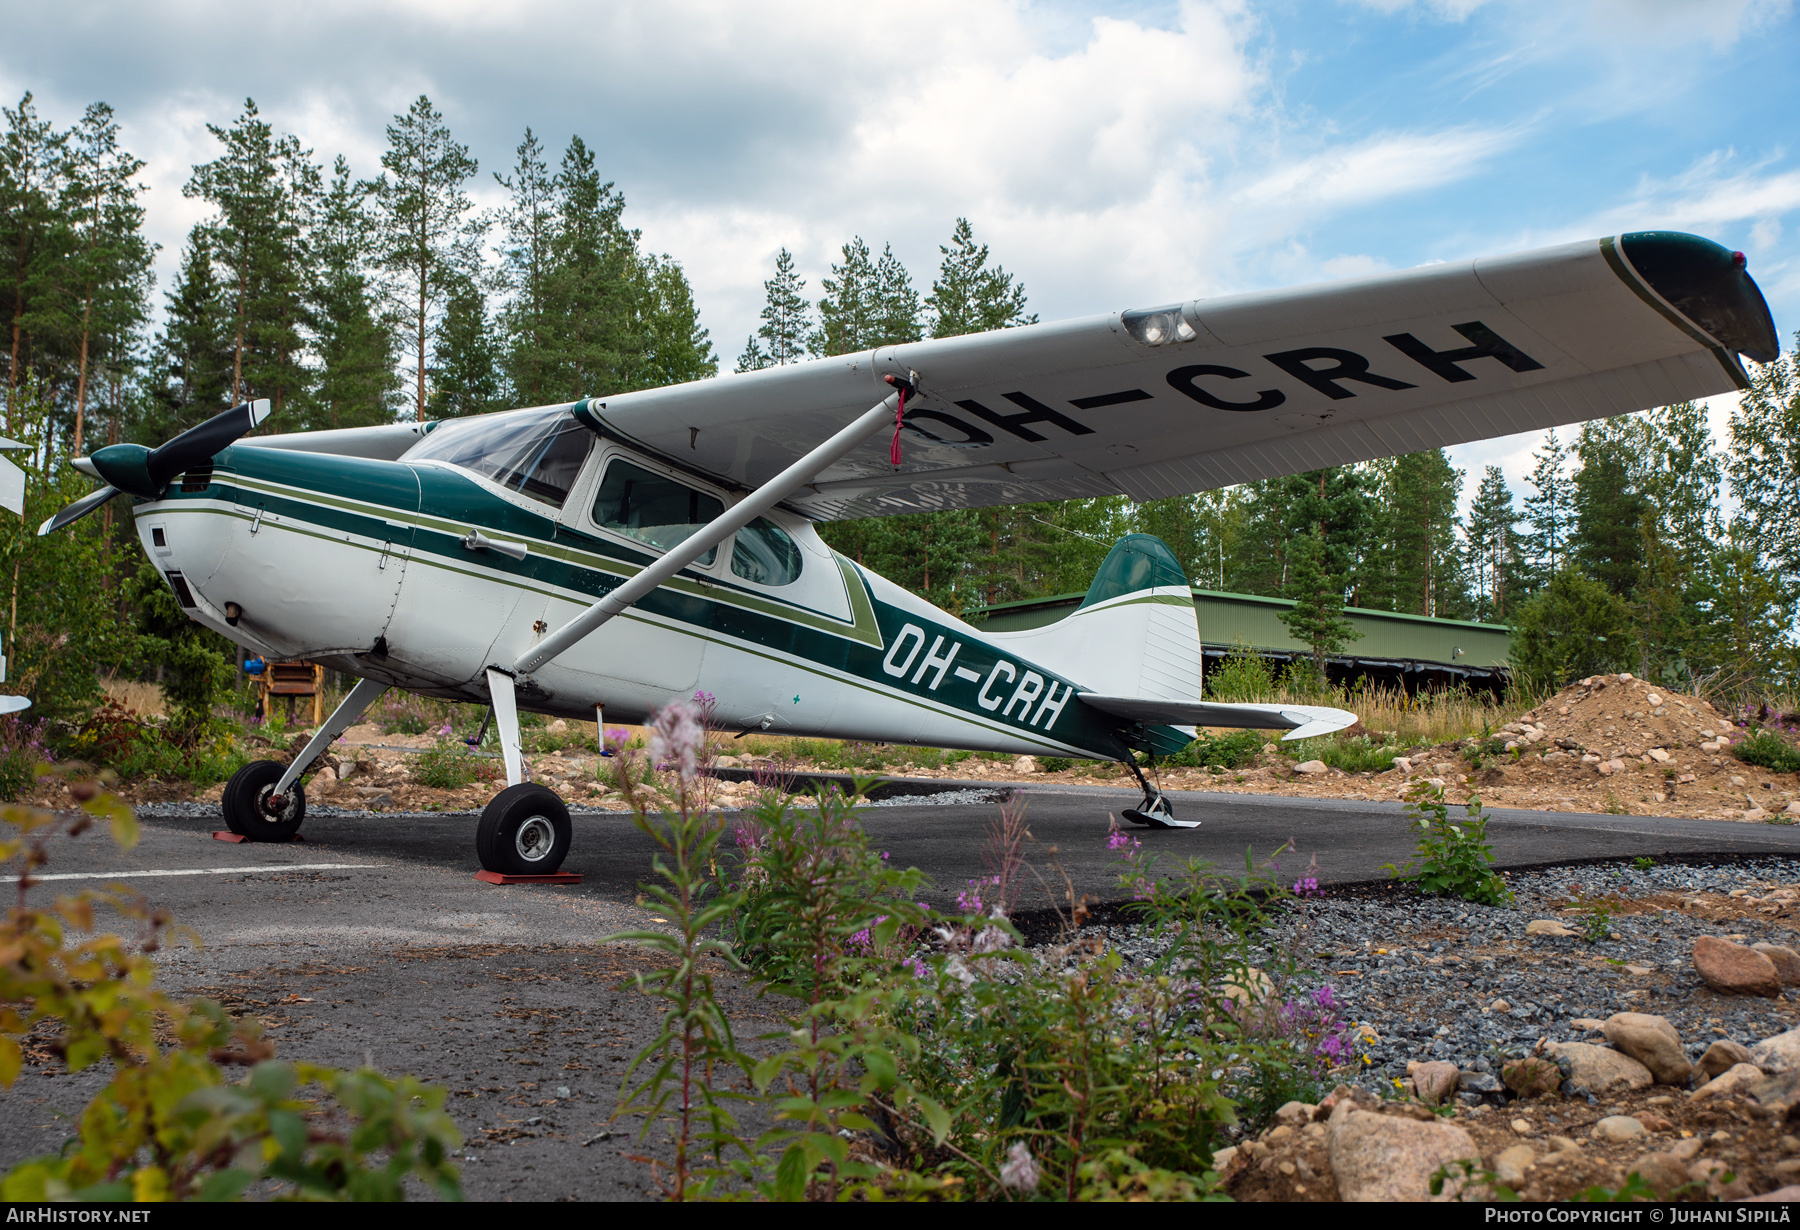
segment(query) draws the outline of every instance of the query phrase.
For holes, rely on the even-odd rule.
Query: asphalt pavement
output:
[[[623,814],[578,814],[568,870],[584,874],[577,886],[493,886],[475,880],[474,815],[310,816],[300,844],[228,844],[211,839],[220,819],[144,810],[142,841],[124,853],[93,832],[56,850],[39,895],[125,882],[168,909],[205,944],[172,948],[160,957],[171,990],[209,995],[264,1022],[284,1057],[416,1072],[451,1088],[450,1108],[470,1144],[462,1153],[465,1186],[471,1199],[632,1199],[651,1195],[649,1169],[628,1155],[659,1151],[631,1139],[632,1122],[612,1120],[627,1060],[654,1033],[657,1015],[630,977],[650,966],[641,948],[596,942],[614,932],[659,924],[637,901],[650,872],[651,844]],[[1166,864],[1196,858],[1231,870],[1294,843],[1280,859],[1283,875],[1314,865],[1323,885],[1383,879],[1383,864],[1405,861],[1413,844],[1399,804],[1192,793],[1172,795],[1177,815],[1204,821],[1190,830],[1132,829],[1143,850]],[[1489,838],[1503,867],[1610,858],[1800,853],[1800,826],[1502,810],[1490,813]],[[1108,819],[1136,801],[1132,790],[1061,786],[1024,788],[1031,866],[1022,909],[1118,898],[1119,857],[1107,848]],[[920,803],[871,808],[864,824],[894,862],[926,871],[932,900],[945,902],[985,871],[981,852],[998,806]],[[16,1087],[0,1095],[0,1165],[57,1148],[104,1075],[30,1064]],[[727,976],[720,983],[738,1031],[749,1037],[779,1028],[779,1007]],[[945,783],[944,788],[992,789],[992,783]]]

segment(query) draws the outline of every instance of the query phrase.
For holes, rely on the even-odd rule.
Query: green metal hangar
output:
[[[1353,642],[1354,653],[1327,658],[1327,676],[1339,684],[1366,678],[1368,687],[1400,687],[1408,692],[1459,687],[1502,693],[1507,681],[1509,640],[1506,626],[1348,607],[1342,613],[1363,636]],[[1278,616],[1295,605],[1292,600],[1194,588],[1192,592],[1208,669],[1243,645],[1279,668],[1311,652],[1291,635]],[[1084,595],[1077,593],[978,607],[966,613],[968,620],[991,631],[1015,631],[1044,626],[1066,617],[1078,607]]]

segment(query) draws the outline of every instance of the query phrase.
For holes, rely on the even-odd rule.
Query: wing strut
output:
[[[901,394],[897,391],[781,472],[630,579],[622,583],[520,657],[513,666],[519,674],[533,673],[597,630],[602,625],[636,603],[708,551],[803,486],[892,421]]]

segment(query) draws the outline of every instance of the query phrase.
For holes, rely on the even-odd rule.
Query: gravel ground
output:
[[[1466,1069],[1498,1072],[1500,1058],[1529,1052],[1539,1041],[1602,1040],[1574,1022],[1631,1010],[1665,1016],[1678,1029],[1693,1060],[1720,1036],[1749,1045],[1800,1024],[1800,1000],[1792,987],[1778,1000],[1718,995],[1705,987],[1691,966],[1692,941],[1702,934],[1792,946],[1799,940],[1792,902],[1764,914],[1765,904],[1729,897],[1733,889],[1758,897],[1770,888],[1800,884],[1800,859],[1751,859],[1733,866],[1658,865],[1643,871],[1628,863],[1509,874],[1516,902],[1500,908],[1405,895],[1388,888],[1347,888],[1292,910],[1255,959],[1270,963],[1278,949],[1292,952],[1308,972],[1290,994],[1329,984],[1348,1024],[1369,1028],[1358,1048],[1369,1060],[1357,1082],[1391,1095],[1409,1060],[1449,1060]],[[1561,911],[1575,894],[1612,901],[1618,909],[1609,938],[1590,945],[1584,938],[1529,936],[1524,931],[1533,919],[1556,918],[1578,931],[1582,923]],[[1146,927],[1110,927],[1104,933],[1130,959],[1150,962],[1159,942]]]

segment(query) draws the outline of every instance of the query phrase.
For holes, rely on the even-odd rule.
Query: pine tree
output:
[[[83,454],[91,372],[100,367],[118,367],[127,360],[133,335],[146,318],[153,246],[142,237],[144,210],[138,199],[146,186],[133,181],[145,163],[120,148],[112,108],[103,102],[90,105],[69,138],[63,213],[75,235],[65,274],[69,336],[78,338],[73,453]]]
[[[1524,499],[1524,515],[1532,529],[1525,542],[1533,589],[1544,586],[1566,564],[1566,545],[1574,523],[1573,487],[1567,472],[1569,452],[1557,439],[1555,430],[1547,431],[1544,449],[1534,454],[1535,465],[1528,480],[1534,491]]]
[[[626,201],[611,181],[602,181],[593,154],[578,135],[566,149],[555,180],[557,213],[551,250],[553,261],[546,283],[546,313],[551,355],[541,396],[550,402],[622,392],[636,387],[634,373],[646,345],[637,312],[641,275],[637,249],[638,234],[620,223]]]
[[[909,272],[893,253],[890,245],[884,245],[884,251],[876,266],[874,281],[874,298],[875,306],[873,330],[868,342],[871,347],[889,346],[918,341],[922,336],[920,300]]]
[[[1582,464],[1573,479],[1574,530],[1569,539],[1569,554],[1578,567],[1627,601],[1634,596],[1643,564],[1641,524],[1648,509],[1636,472],[1650,452],[1643,420],[1636,415],[1585,423],[1577,437],[1576,452]]]
[[[753,360],[757,366],[779,366],[799,362],[804,356],[811,331],[807,303],[803,296],[805,281],[795,272],[792,254],[784,245],[777,254],[775,276],[765,282],[766,301],[761,313],[762,323],[748,345],[739,365],[739,371],[754,369],[745,365],[745,359]]]
[[[354,181],[345,158],[339,156],[322,202],[314,238],[316,265],[312,296],[313,348],[319,364],[314,399],[315,411],[307,425],[315,429],[372,425],[392,421],[392,401],[400,389],[391,321],[383,315],[368,273],[374,225],[366,204],[371,186]]]
[[[386,127],[389,148],[382,156],[383,175],[374,183],[380,221],[379,264],[392,276],[397,300],[415,358],[414,414],[424,419],[427,405],[428,346],[436,317],[452,284],[457,248],[475,229],[467,218],[472,205],[462,186],[478,171],[478,165],[465,146],[455,142],[442,116],[424,95]]]
[[[976,245],[968,219],[958,217],[950,245],[939,246],[943,257],[938,278],[925,302],[933,316],[932,337],[942,338],[1037,323],[1037,314],[1026,314],[1026,290],[999,266],[988,269],[988,245]]]
[[[818,303],[820,325],[811,337],[810,348],[814,354],[829,356],[848,354],[873,349],[879,308],[877,274],[867,245],[859,236],[842,246],[842,263],[833,263],[830,276],[821,281],[826,294]]]
[[[429,417],[446,418],[485,413],[502,407],[499,361],[481,287],[466,269],[451,269],[442,275],[447,285],[444,311],[435,325]]]
[[[1800,333],[1796,333],[1796,348],[1754,371],[1750,390],[1743,394],[1730,422],[1731,442],[1725,465],[1733,496],[1740,502],[1741,541],[1759,543],[1785,586],[1800,587],[1800,467]]]
[[[643,257],[640,264],[638,301],[640,305],[642,347],[631,378],[631,388],[657,388],[716,376],[719,363],[711,347],[709,331],[701,326],[691,287],[680,264],[667,255]]]
[[[52,299],[69,236],[56,211],[67,136],[56,132],[51,122],[38,117],[32,93],[26,92],[17,107],[3,109],[6,130],[0,142],[0,246],[4,268],[0,270],[0,305],[10,324],[7,412],[7,435],[16,435],[16,405],[27,368],[32,364],[33,337],[54,308]]]
[[[152,419],[140,424],[141,443],[155,445],[227,407],[231,391],[235,352],[231,315],[216,277],[211,228],[202,222],[191,230],[174,283],[165,297],[164,327],[155,347],[163,377],[153,398],[157,411]]]
[[[1342,614],[1344,592],[1342,575],[1333,573],[1328,566],[1329,550],[1317,535],[1304,532],[1293,539],[1289,553],[1289,578],[1285,596],[1294,600],[1295,605],[1278,616],[1294,638],[1310,646],[1314,677],[1322,683],[1325,678],[1325,657],[1341,654],[1347,644],[1363,635]]]
[[[183,193],[206,200],[217,212],[211,224],[210,246],[220,266],[222,287],[232,314],[233,363],[231,400],[270,397],[277,415],[287,409],[289,400],[305,396],[311,375],[302,361],[310,276],[309,231],[321,186],[318,169],[293,136],[276,137],[270,124],[261,119],[255,103],[247,98],[242,115],[228,128],[208,124],[208,130],[225,148],[217,159],[195,167]]]
[[[546,404],[546,381],[554,362],[549,313],[557,218],[557,186],[545,162],[542,147],[528,126],[516,152],[518,160],[511,176],[494,175],[496,182],[510,193],[510,200],[500,214],[502,237],[497,283],[510,296],[498,316],[505,354],[504,366],[516,401],[528,405]]]
[[[1477,591],[1477,618],[1488,622],[1505,622],[1516,600],[1521,544],[1513,498],[1500,466],[1488,466],[1472,503],[1465,529],[1467,568]]]
[[[1658,532],[1690,568],[1710,551],[1722,532],[1718,500],[1724,481],[1722,464],[1709,427],[1704,406],[1689,400],[1650,411],[1645,417],[1650,445],[1644,489],[1655,509]]]

